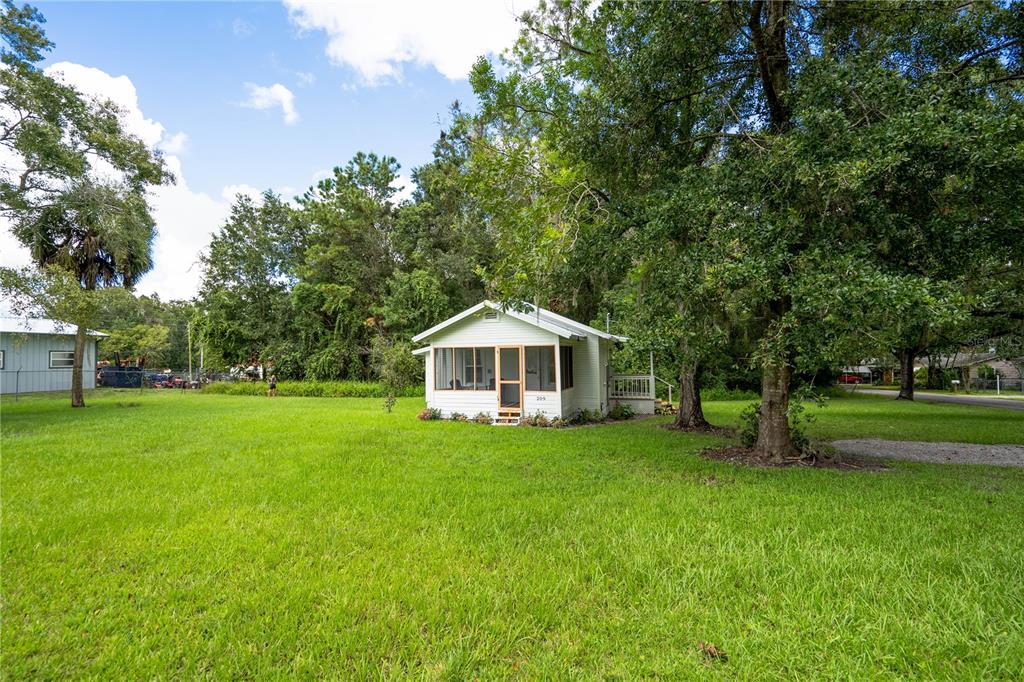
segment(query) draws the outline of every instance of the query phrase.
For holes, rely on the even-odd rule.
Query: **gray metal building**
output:
[[[71,390],[75,329],[73,325],[47,319],[0,318],[0,394],[14,394]],[[98,340],[106,334],[89,330],[83,361],[82,374],[84,388],[94,388],[96,384],[96,345]]]

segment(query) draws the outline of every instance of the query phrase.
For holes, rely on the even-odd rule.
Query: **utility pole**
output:
[[[188,340],[188,372],[189,382],[191,382],[193,377],[192,376],[192,328],[191,321],[189,321],[187,326]]]

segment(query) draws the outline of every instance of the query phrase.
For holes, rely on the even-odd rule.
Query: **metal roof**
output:
[[[625,342],[628,338],[607,333],[544,309],[524,302],[514,306],[509,306],[487,300],[485,300],[413,337],[411,341],[416,342],[424,340],[450,326],[486,308],[501,312],[524,322],[529,323],[565,338],[581,339],[592,335],[601,338],[614,341]]]
[[[74,324],[54,320],[39,318],[28,318],[0,317],[0,333],[12,333],[46,335],[66,335],[71,336],[75,334],[76,328]],[[109,335],[97,331],[87,330],[88,336],[105,337]]]

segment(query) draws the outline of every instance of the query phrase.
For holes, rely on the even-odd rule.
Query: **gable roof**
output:
[[[412,342],[422,341],[486,308],[506,314],[516,319],[533,325],[567,339],[582,339],[591,336],[613,341],[626,342],[628,338],[607,333],[557,314],[543,308],[536,307],[527,303],[521,303],[515,308],[485,300],[413,337]]]
[[[28,318],[0,317],[0,333],[51,335],[67,335],[71,336],[75,335],[76,328],[73,324],[55,320],[39,318]],[[107,334],[87,329],[87,335],[95,337],[107,337]]]

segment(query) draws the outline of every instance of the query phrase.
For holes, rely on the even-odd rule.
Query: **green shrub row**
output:
[[[709,387],[701,390],[701,401],[709,401],[760,400],[760,395],[753,391],[745,389],[731,389],[723,387]],[[673,397],[678,403],[678,398]]]
[[[339,398],[343,397],[382,398],[387,397],[388,391],[384,384],[376,382],[340,381],[282,381],[277,384],[278,396],[303,397],[322,397]],[[206,393],[245,396],[266,396],[267,384],[263,382],[216,382],[204,386],[202,390]],[[396,397],[422,397],[424,393],[424,385],[418,384],[396,392]]]

